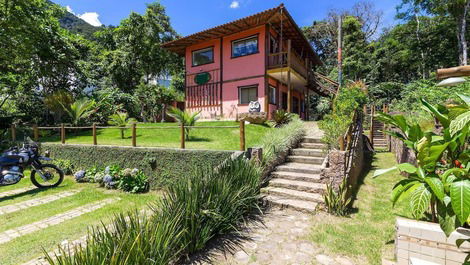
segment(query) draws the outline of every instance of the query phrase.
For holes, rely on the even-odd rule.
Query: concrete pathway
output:
[[[14,212],[36,206],[48,203],[67,197],[77,194],[80,190],[72,190],[74,191],[69,191],[63,192],[56,194],[38,198],[33,199],[26,201],[21,202],[14,204],[0,207],[0,215],[2,215]]]
[[[312,219],[310,215],[305,213],[288,209],[284,210],[274,209],[263,216],[263,224],[259,223],[253,223],[249,224],[245,231],[249,238],[236,247],[232,253],[224,252],[217,250],[209,254],[212,258],[210,261],[203,262],[203,264],[232,265],[244,264],[257,265],[296,265],[310,264],[337,265],[350,265],[354,264],[350,259],[343,257],[330,256],[323,254],[321,249],[308,240]]]
[[[94,211],[107,205],[117,200],[116,198],[110,198],[78,207],[66,212],[58,214],[48,218],[26,225],[13,229],[8,230],[0,233],[0,244],[6,243],[16,238],[32,233],[51,226],[59,224],[66,221],[90,212]]]

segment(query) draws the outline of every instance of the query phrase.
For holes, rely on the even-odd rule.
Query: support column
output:
[[[289,38],[288,42],[287,55],[287,79],[288,93],[287,98],[288,96],[287,103],[287,112],[290,113],[292,112],[292,95],[291,91],[292,87],[291,80],[291,41]]]

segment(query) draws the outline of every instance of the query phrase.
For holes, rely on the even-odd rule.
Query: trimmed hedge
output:
[[[220,164],[234,153],[233,151],[172,149],[157,148],[104,146],[84,145],[67,145],[44,143],[41,146],[42,151],[49,150],[51,158],[70,160],[76,170],[81,169],[87,169],[94,166],[101,167],[105,167],[111,165],[118,165],[123,168],[137,168],[143,171],[146,175],[150,177],[150,184],[151,188],[166,186],[179,179],[187,176],[189,172],[193,172],[197,168],[214,168]]]

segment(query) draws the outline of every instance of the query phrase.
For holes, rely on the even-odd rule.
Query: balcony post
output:
[[[292,112],[292,100],[291,85],[292,87],[291,80],[291,41],[292,40],[288,39],[287,56],[287,79],[288,93],[287,98],[288,96],[287,103],[287,112],[290,113]]]

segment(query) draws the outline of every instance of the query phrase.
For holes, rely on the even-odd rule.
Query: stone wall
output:
[[[414,152],[410,149],[400,140],[394,137],[391,137],[391,150],[395,155],[397,163],[407,163],[416,164],[416,158]]]

